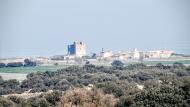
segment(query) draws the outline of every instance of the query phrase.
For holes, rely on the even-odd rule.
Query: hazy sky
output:
[[[141,50],[164,49],[171,49],[178,53],[183,53],[190,54],[190,0],[0,0],[0,58],[4,57],[31,56],[47,56],[63,54],[67,54],[67,45],[75,41],[82,41],[86,43],[88,53],[101,51],[102,48],[115,51],[124,50],[128,51],[137,48]]]

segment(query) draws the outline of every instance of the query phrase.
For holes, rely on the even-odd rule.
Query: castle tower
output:
[[[81,42],[74,42],[73,44],[69,45],[68,46],[68,55],[74,55],[78,57],[81,57],[86,55],[86,46],[83,42],[79,41]]]

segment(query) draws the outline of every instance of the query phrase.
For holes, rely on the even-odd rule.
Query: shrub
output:
[[[175,62],[174,64],[173,62],[173,68],[183,68],[181,69],[185,68],[185,65],[184,64],[179,62]]]
[[[124,96],[120,98],[116,106],[117,107],[130,107],[134,102],[134,98],[130,97],[128,97]]]
[[[12,103],[11,101],[6,99],[7,98],[0,97],[0,107],[14,107],[13,105],[13,101]]]
[[[114,98],[114,96],[113,95],[105,94],[100,90],[96,89],[88,90],[84,88],[74,88],[76,89],[66,91],[62,97],[61,96],[61,100],[59,106],[60,107],[68,107],[72,106],[83,107],[114,107],[116,104],[118,100],[119,99]]]
[[[144,69],[148,67],[143,63],[138,63],[136,64],[130,64],[125,68],[129,70],[138,69]]]
[[[39,99],[38,99],[37,103],[38,107],[48,107],[49,104],[48,103],[46,100],[47,99],[41,98]]]
[[[158,89],[157,87],[143,92],[139,94],[137,94],[134,100],[135,100],[135,104],[134,102],[133,106],[170,106],[168,107],[175,106],[181,106],[188,105],[186,100],[187,100],[184,96],[183,92],[178,88],[173,86],[167,85],[161,85]]]
[[[6,67],[6,64],[2,63],[0,63],[0,68]]]
[[[32,61],[28,59],[25,59],[24,62],[24,66],[28,67],[29,66],[36,66],[37,65],[36,62]]]
[[[21,62],[10,62],[12,63],[8,63],[7,66],[8,67],[19,67],[23,66],[23,63]]]
[[[103,89],[103,91],[107,94],[112,94],[116,96],[116,97],[120,97],[120,96],[124,95],[124,93],[122,89],[115,84],[111,83],[101,83],[103,84],[98,84],[97,87]]]
[[[157,63],[156,66],[157,67],[160,69],[163,69],[164,67],[165,66],[161,63]]]
[[[151,79],[152,79],[154,78],[150,75],[146,73],[140,72],[136,74],[133,76],[133,77],[138,80],[145,81]]]
[[[9,96],[8,99],[9,99],[15,103],[18,104],[20,104],[25,100],[20,97],[14,96]]]
[[[60,97],[62,96],[62,92],[58,91],[53,91],[55,92],[50,93],[46,95],[45,94],[45,99],[50,103],[54,105],[56,104],[56,102],[60,101]]]
[[[124,67],[124,63],[119,60],[114,60],[111,64],[114,69],[118,69],[122,70]]]

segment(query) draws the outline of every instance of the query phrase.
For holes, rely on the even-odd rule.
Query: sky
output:
[[[127,52],[136,48],[143,51],[162,49],[172,50],[177,53],[190,54],[190,0],[0,0],[0,58],[11,57],[38,56],[45,56],[62,55],[67,53],[67,45],[73,43],[73,41],[83,41],[86,45],[88,54],[100,52],[102,48],[115,52],[123,50]]]

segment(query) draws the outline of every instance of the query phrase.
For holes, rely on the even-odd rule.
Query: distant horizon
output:
[[[174,52],[184,54],[190,54],[190,0],[138,0],[122,0],[118,1],[112,0],[83,0],[72,2],[74,1],[58,0],[54,1],[48,0],[0,0],[0,58],[31,56],[42,56],[63,55],[67,53],[67,45],[77,40],[82,41],[87,45],[87,53],[100,52],[102,48],[116,52],[122,50],[130,51],[136,48],[143,51],[163,49],[173,50]]]
[[[20,56],[16,56],[4,57],[0,57],[0,59],[9,58],[18,58],[33,57],[50,57],[58,55],[67,55],[67,51],[66,53],[60,54],[56,54],[42,55],[32,55]],[[173,51],[173,53],[178,54],[190,55],[190,54],[187,54],[176,52],[170,49],[160,49],[146,50],[142,50],[138,48],[136,48],[138,51],[146,52],[150,51],[163,50]],[[130,50],[124,50],[114,51],[110,49],[104,49],[104,51],[110,51],[114,53],[123,52],[130,52],[134,50],[135,48],[134,48]],[[93,52],[87,53],[87,55],[91,55],[92,53],[96,53],[97,54],[101,52],[102,50],[102,49],[98,52]],[[88,51],[87,49],[86,51]]]

